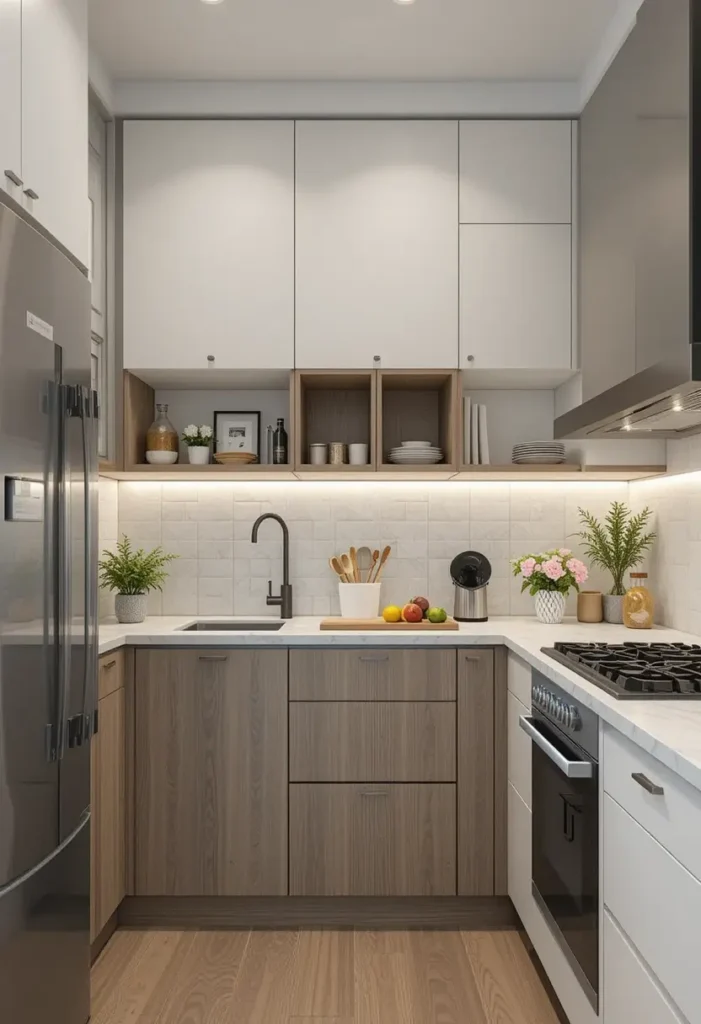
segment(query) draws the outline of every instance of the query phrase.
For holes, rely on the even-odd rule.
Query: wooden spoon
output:
[[[357,549],[357,562],[359,570],[360,582],[369,582],[371,566],[374,564],[371,550],[366,546]]]
[[[379,582],[386,562],[391,552],[391,546],[386,546],[383,551],[374,577],[373,582],[377,583]]]
[[[376,565],[380,556],[380,551],[376,548],[372,553],[372,564],[371,564],[367,579],[367,582],[373,582],[373,574],[375,570]]]
[[[334,572],[338,575],[341,582],[348,582],[346,575],[343,570],[343,569],[339,560],[336,556],[333,556],[329,561],[330,566]]]
[[[353,582],[357,583],[361,582],[356,548],[351,546],[349,550],[349,555],[353,571]]]
[[[340,556],[340,561],[348,582],[353,582],[354,578],[354,572],[351,560],[348,554],[346,553]]]

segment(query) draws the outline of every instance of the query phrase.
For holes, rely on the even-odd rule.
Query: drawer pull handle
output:
[[[102,665],[103,672],[112,668],[116,665],[116,659],[114,659]]]
[[[220,656],[199,656],[198,660],[202,662],[223,662],[228,660],[228,655],[222,655]]]
[[[387,791],[369,790],[371,791],[362,791],[360,795],[363,797],[374,798],[386,797],[389,795]]]
[[[653,795],[664,795],[664,788],[654,783],[643,774],[644,773],[632,773],[632,779],[636,781],[639,785],[649,793]]]
[[[366,655],[360,656],[360,662],[369,662],[373,663],[387,662],[389,659],[389,654],[383,655]]]

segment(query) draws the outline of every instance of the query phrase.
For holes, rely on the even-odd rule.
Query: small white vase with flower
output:
[[[561,623],[564,616],[566,598],[571,588],[579,592],[579,585],[588,579],[588,570],[584,563],[572,555],[571,549],[561,548],[535,554],[527,554],[512,560],[513,575],[522,577],[521,593],[528,590],[535,600],[535,612],[539,621],[552,625]]]

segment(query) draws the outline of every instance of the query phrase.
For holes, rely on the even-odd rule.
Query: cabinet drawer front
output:
[[[531,667],[519,657],[509,652],[507,658],[508,689],[526,708],[531,709]]]
[[[701,793],[636,745],[614,730],[607,727],[604,738],[604,789],[697,878],[701,880]],[[663,793],[652,793],[643,787],[649,783],[662,789]],[[638,782],[633,775],[644,776]]]
[[[604,946],[604,995],[605,1019],[613,1024],[630,1021],[639,1024],[683,1024],[643,962],[609,914],[605,911],[603,936]]]
[[[414,700],[453,701],[456,697],[456,649],[437,650],[411,648],[395,650],[380,649],[290,650],[290,700],[295,701],[302,700],[325,701],[391,701]]]
[[[698,997],[698,975],[693,956],[684,955],[684,951],[694,951],[698,944],[698,923],[701,918],[701,884],[622,808],[610,796],[604,795],[604,902],[656,976],[691,1024],[701,1024],[701,1003]]]
[[[309,896],[447,896],[456,894],[456,806],[454,785],[297,785],[290,785],[290,894]]]
[[[124,650],[116,650],[103,656],[99,659],[98,680],[98,699],[102,699],[115,690],[124,687],[124,660],[125,654]]]
[[[508,698],[508,779],[530,809],[532,782],[531,770],[532,764],[532,750],[531,741],[524,731],[520,728],[519,719],[522,715],[529,715],[528,709],[510,692]]]
[[[367,781],[402,782],[456,781],[456,707],[450,703],[404,702],[387,703],[383,702],[300,703],[290,705],[290,781],[343,782]]]

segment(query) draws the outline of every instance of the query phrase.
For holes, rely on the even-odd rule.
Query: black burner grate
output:
[[[632,641],[620,644],[556,642],[554,649],[544,649],[544,651],[617,697],[673,697],[690,698],[701,697],[701,646],[681,643],[640,643]]]

